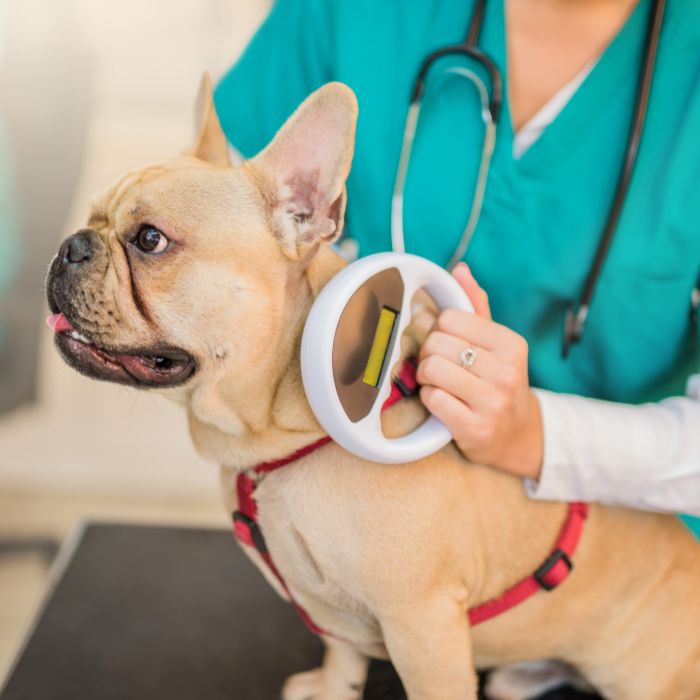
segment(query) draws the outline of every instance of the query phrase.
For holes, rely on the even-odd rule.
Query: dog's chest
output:
[[[353,640],[358,643],[375,645],[381,643],[378,624],[353,590],[352,577],[348,575],[345,543],[348,539],[327,514],[319,513],[322,506],[309,490],[299,488],[299,474],[267,474],[257,485],[253,494],[256,506],[256,518],[269,555],[269,561],[260,556],[255,547],[243,544],[244,548],[272,585],[285,597],[290,598],[308,614],[315,625],[335,636]]]

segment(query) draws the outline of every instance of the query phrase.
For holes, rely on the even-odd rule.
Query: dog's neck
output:
[[[309,261],[289,264],[285,298],[286,304],[274,347],[261,351],[259,363],[243,372],[219,377],[195,389],[190,398],[188,413],[190,429],[195,446],[205,457],[234,468],[246,468],[263,461],[280,458],[321,437],[324,433],[309,406],[302,384],[300,365],[300,346],[304,323],[315,298],[323,287],[345,264],[342,258],[323,244]]]

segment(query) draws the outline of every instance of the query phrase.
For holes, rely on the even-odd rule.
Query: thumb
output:
[[[473,276],[470,269],[466,264],[462,262],[455,267],[452,273],[454,277],[463,289],[474,307],[475,313],[480,316],[491,319],[491,314],[488,297],[487,293],[481,288]]]

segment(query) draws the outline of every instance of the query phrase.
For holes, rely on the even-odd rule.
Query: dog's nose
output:
[[[80,231],[67,239],[63,244],[59,252],[59,257],[63,265],[78,265],[86,262],[91,259],[93,252],[93,248],[91,238],[91,232],[85,231]]]

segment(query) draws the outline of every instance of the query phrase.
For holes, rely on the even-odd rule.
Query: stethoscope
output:
[[[497,127],[502,105],[502,76],[494,61],[476,46],[483,22],[486,0],[477,0],[463,43],[446,46],[430,53],[421,65],[412,88],[392,197],[391,220],[392,249],[396,252],[405,252],[403,217],[404,187],[414,140],[425,93],[427,73],[435,62],[448,55],[468,57],[475,60],[486,72],[488,80],[484,81],[478,73],[462,66],[447,69],[447,73],[466,78],[476,88],[481,104],[481,116],[484,126],[484,136],[476,183],[466,224],[447,266],[450,270],[462,259],[469,245],[481,213],[489,170],[495,145]],[[654,0],[649,18],[632,119],[621,171],[607,218],[602,230],[597,249],[578,299],[569,303],[565,314],[562,356],[567,357],[571,346],[582,338],[592,298],[617,226],[635,165],[644,126],[666,0]]]

